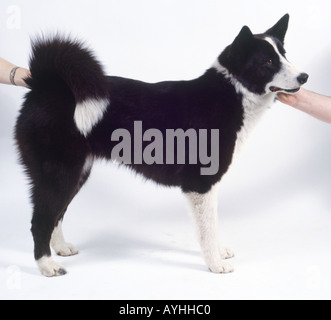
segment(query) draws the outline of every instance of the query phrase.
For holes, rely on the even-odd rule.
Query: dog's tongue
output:
[[[273,86],[271,86],[270,89],[271,92],[277,92],[282,90],[283,89]]]

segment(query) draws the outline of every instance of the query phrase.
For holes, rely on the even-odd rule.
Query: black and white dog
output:
[[[218,233],[217,204],[218,183],[229,168],[234,154],[257,119],[276,99],[277,92],[296,93],[308,79],[308,75],[299,71],[291,65],[285,57],[284,40],[290,16],[286,14],[279,22],[265,33],[254,35],[247,26],[243,28],[232,44],[227,47],[209,70],[199,78],[191,81],[165,82],[153,84],[116,77],[107,77],[91,52],[82,43],[59,36],[34,41],[30,63],[31,77],[26,80],[31,90],[27,95],[16,126],[16,138],[22,162],[31,181],[33,210],[32,231],[35,246],[34,255],[40,270],[44,276],[57,276],[66,274],[65,268],[52,259],[50,246],[61,256],[75,255],[79,251],[72,245],[65,242],[61,228],[63,218],[69,204],[87,180],[95,159],[122,160],[126,157],[124,162],[136,172],[157,183],[169,186],[180,187],[189,200],[197,226],[199,239],[204,257],[210,270],[216,273],[228,273],[234,270],[226,260],[234,256],[232,251],[220,245]],[[217,166],[212,173],[202,174],[201,168],[206,168],[206,162],[199,158],[191,161],[192,152],[185,142],[188,135],[184,135],[184,146],[176,139],[173,159],[184,153],[183,161],[171,161],[167,154],[168,146],[155,144],[156,134],[141,142],[140,149],[133,145],[125,151],[123,145],[119,148],[118,143],[125,138],[123,134],[114,139],[114,132],[123,132],[134,135],[138,124],[143,132],[153,129],[164,136],[177,129],[183,132],[207,132],[209,139],[217,133],[216,139],[199,140],[198,146],[211,154],[216,150]],[[152,161],[146,161],[141,155],[143,148],[149,148]],[[114,150],[122,149],[115,157]]]

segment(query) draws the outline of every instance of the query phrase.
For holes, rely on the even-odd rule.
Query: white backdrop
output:
[[[214,275],[208,272],[201,257],[185,201],[178,190],[161,188],[145,182],[125,170],[118,170],[109,165],[98,164],[89,183],[73,203],[67,215],[65,229],[68,239],[82,251],[79,256],[65,259],[57,257],[68,269],[69,275],[56,279],[42,278],[34,264],[32,238],[29,231],[31,214],[27,183],[17,160],[12,133],[25,89],[0,86],[0,298],[12,299],[29,298],[190,299],[293,298],[331,298],[331,279],[329,271],[331,267],[331,202],[330,198],[331,182],[331,127],[287,106],[276,103],[267,114],[252,136],[241,158],[224,179],[220,194],[220,238],[235,251],[237,256],[233,261],[236,272],[230,275]],[[62,31],[86,40],[103,63],[108,73],[153,82],[165,80],[191,79],[200,75],[212,64],[224,47],[230,43],[245,24],[257,33],[265,31],[287,12],[291,18],[286,44],[289,59],[301,69],[311,75],[306,88],[331,96],[330,75],[331,69],[330,2],[325,0],[307,1],[272,1],[170,0],[102,0],[14,1],[2,0],[0,6],[0,56],[22,66],[27,66],[30,49],[30,37],[40,33]]]

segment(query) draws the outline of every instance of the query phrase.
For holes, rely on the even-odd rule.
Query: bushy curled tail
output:
[[[26,81],[32,91],[45,91],[51,94],[53,88],[57,86],[65,84],[72,93],[75,99],[76,103],[74,118],[77,128],[84,136],[88,135],[96,124],[102,119],[103,115],[107,108],[109,103],[106,77],[104,73],[101,65],[96,59],[94,55],[82,42],[58,35],[48,38],[44,37],[40,37],[32,41],[32,54],[30,60],[30,64],[31,78]]]

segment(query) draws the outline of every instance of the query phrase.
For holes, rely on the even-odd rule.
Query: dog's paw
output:
[[[219,248],[219,252],[221,256],[221,259],[230,259],[234,257],[235,255],[233,251],[231,249],[220,246]]]
[[[63,266],[56,262],[50,257],[42,257],[41,259],[37,260],[37,264],[39,268],[39,269],[44,276],[49,277],[62,276],[66,274],[67,272]]]
[[[50,242],[51,246],[58,255],[66,257],[78,254],[79,252],[77,248],[71,244],[66,242],[63,235],[62,226],[62,222],[59,222],[58,226],[55,228],[52,234]]]
[[[52,246],[57,255],[66,257],[76,255],[79,253],[79,250],[74,246],[72,244],[63,242],[64,243],[58,244],[53,244]]]
[[[210,271],[214,273],[223,274],[233,273],[234,271],[234,269],[231,264],[228,263],[222,260],[220,262],[210,265],[209,266]]]

